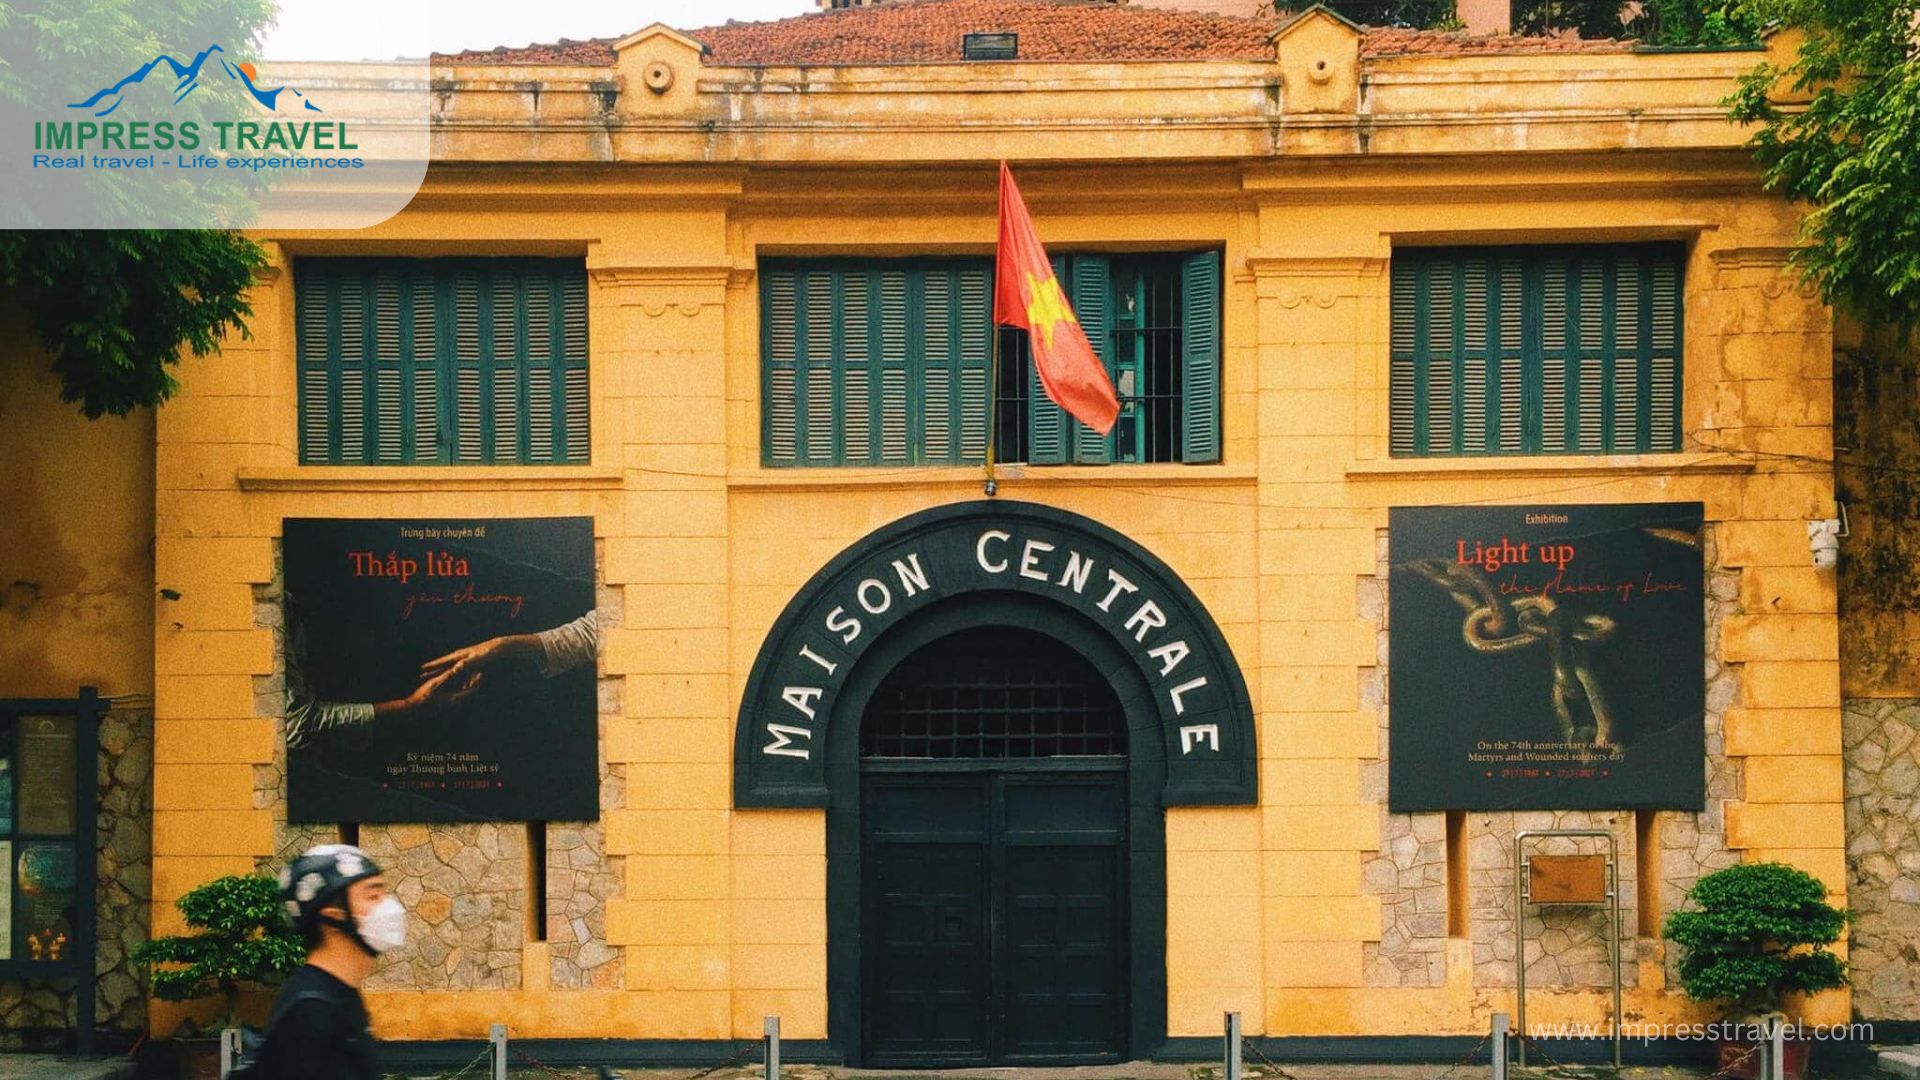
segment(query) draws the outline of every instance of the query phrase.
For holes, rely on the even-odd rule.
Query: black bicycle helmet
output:
[[[320,912],[329,905],[345,905],[339,898],[352,883],[381,874],[381,868],[358,847],[345,844],[328,844],[314,847],[293,860],[281,873],[279,880],[281,898],[292,923],[310,943],[318,940],[320,923],[325,922],[336,926],[358,940],[358,934],[351,920],[323,919]]]

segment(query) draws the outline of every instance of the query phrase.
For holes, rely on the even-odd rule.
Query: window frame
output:
[[[296,408],[295,453],[301,467],[339,468],[472,467],[580,467],[593,462],[591,283],[584,257],[525,255],[367,255],[300,255],[292,260],[293,355]],[[401,409],[395,425],[402,441],[398,455],[382,458],[379,438],[377,312],[371,301],[375,282],[383,268],[395,268],[399,292],[395,317]],[[343,283],[356,280],[368,301],[362,312],[361,366],[361,454],[345,457],[341,381],[346,368],[340,297]],[[472,364],[460,363],[461,329],[456,312],[455,281],[462,269],[477,274]],[[464,366],[474,372],[478,432],[472,436],[477,457],[461,459],[459,375]],[[516,305],[507,359],[502,361],[492,314],[496,283],[504,275],[511,281]],[[535,340],[530,329],[528,283],[537,273],[548,276],[548,332],[544,341]],[[497,365],[515,364],[519,375],[513,382],[515,430],[504,437],[499,431]],[[533,455],[537,421],[530,372],[548,372],[546,431],[551,453],[544,458]],[[419,441],[418,374],[430,369],[434,395],[432,452],[424,453]],[[308,434],[314,420],[308,379],[317,372],[324,379],[327,428],[324,447],[310,446]],[[434,333],[431,361],[421,359],[415,334],[429,322]],[[328,301],[324,313],[309,316],[310,293],[316,282]],[[425,320],[412,315],[420,295],[432,295],[433,310]],[[324,326],[327,340],[316,350],[309,350],[309,326]],[[578,327],[569,325],[570,290],[578,290]],[[500,454],[502,437],[514,442],[511,455]]]
[[[844,422],[830,432],[832,448],[825,461],[808,455],[804,379],[806,336],[796,323],[792,360],[774,361],[776,322],[770,273],[780,271],[799,275],[792,301],[797,311],[806,305],[804,275],[811,272],[879,274],[893,268],[916,272],[985,270],[987,277],[988,349],[998,334],[1000,370],[995,377],[990,350],[986,386],[997,461],[1041,467],[1069,464],[1175,465],[1222,462],[1224,345],[1220,338],[1226,300],[1223,249],[1216,246],[1131,252],[1063,252],[1052,257],[1054,267],[1089,332],[1088,337],[1110,372],[1115,371],[1114,278],[1104,272],[1092,286],[1102,294],[1098,306],[1089,306],[1080,279],[1066,270],[1077,259],[1097,260],[1105,265],[1165,263],[1179,323],[1172,363],[1172,458],[1113,461],[1114,433],[1099,439],[1100,446],[1078,446],[1073,431],[1081,428],[1046,399],[1026,359],[1023,330],[993,325],[992,255],[763,256],[758,269],[759,466],[766,469],[977,467],[985,456],[930,459],[925,455],[925,391],[914,375],[924,357],[922,335],[907,334],[906,460],[889,461],[875,436],[867,459],[847,461]],[[776,372],[792,364],[792,461],[776,459]],[[830,298],[836,327],[831,398],[837,415],[845,413],[845,355],[838,353],[843,295],[837,283]],[[1062,454],[1035,461],[1036,408],[1057,414]],[[1197,323],[1185,311],[1185,297],[1197,286],[1211,289],[1211,317]],[[1189,401],[1208,401],[1212,417],[1188,439]],[[868,409],[877,432],[885,391],[870,384]],[[1195,379],[1189,371],[1198,355],[1211,362],[1211,378]],[[909,324],[917,324],[924,314],[911,306],[922,302],[909,282]],[[1206,273],[1199,286],[1190,283],[1192,265],[1207,259]],[[956,418],[963,417],[966,401],[957,393],[950,402]],[[1017,402],[1023,415],[1009,419],[1004,406]],[[1010,433],[1019,437],[1011,442],[1027,452],[1008,453]],[[1024,387],[1011,385],[1024,374]]]
[[[1688,249],[1681,240],[1396,246],[1386,268],[1385,417],[1382,446],[1391,461],[1540,457],[1559,458],[1678,453],[1684,450]],[[1431,337],[1431,272],[1439,266],[1451,270],[1453,342],[1444,356]],[[1479,348],[1469,348],[1463,282],[1468,259],[1487,263],[1486,309]],[[1501,261],[1519,260],[1521,325],[1517,348],[1500,342]],[[1617,345],[1619,318],[1607,319],[1618,299],[1619,268],[1637,262],[1636,291],[1638,311],[1631,345]],[[1589,347],[1582,338],[1582,267],[1598,262],[1602,309],[1596,320],[1599,344]],[[1556,259],[1566,262],[1566,293],[1556,349],[1547,327],[1546,266]],[[1432,406],[1434,363],[1451,363],[1445,449],[1435,449]],[[1671,348],[1662,348],[1654,330],[1657,313],[1664,301],[1656,288],[1662,268],[1672,272]],[[1588,442],[1580,379],[1592,364],[1601,419],[1595,445]],[[1634,418],[1623,434],[1617,414],[1620,385],[1616,363],[1632,358]],[[1515,446],[1505,446],[1501,398],[1510,387],[1521,395]],[[1399,314],[1402,291],[1399,271],[1411,262],[1415,277],[1407,289],[1417,305],[1403,343]],[[1548,400],[1558,387],[1560,445],[1550,445]],[[1670,427],[1656,426],[1656,398],[1671,395]],[[1398,404],[1408,399],[1410,433],[1404,446],[1398,424]],[[1498,369],[1513,361],[1521,367],[1512,387],[1505,385]],[[1480,387],[1469,386],[1473,363],[1485,365]],[[1656,372],[1671,359],[1665,387],[1656,387]],[[1558,376],[1548,378],[1551,360],[1559,360]],[[1463,422],[1477,412],[1478,425]]]

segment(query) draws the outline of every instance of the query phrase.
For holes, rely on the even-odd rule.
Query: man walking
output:
[[[377,956],[405,944],[405,911],[390,893],[378,867],[357,847],[340,844],[315,847],[294,860],[281,876],[281,894],[291,918],[304,937],[309,951],[307,963],[287,980],[269,1020],[264,1043],[249,1076],[269,1080],[376,1080],[375,1047],[360,988],[375,968]]]

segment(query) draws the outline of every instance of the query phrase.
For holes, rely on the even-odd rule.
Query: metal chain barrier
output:
[[[460,1080],[474,1070],[476,1066],[490,1062],[492,1054],[491,1046],[456,1071],[436,1073],[426,1080]],[[387,1073],[388,1080],[419,1080],[405,1074]]]
[[[748,1042],[744,1048],[727,1060],[689,1074],[679,1080],[699,1080],[726,1069],[740,1065],[761,1049],[762,1043]]]
[[[1582,1067],[1560,1062],[1547,1052],[1541,1040],[1522,1033],[1516,1033],[1514,1037],[1522,1042],[1528,1051],[1538,1055],[1542,1064],[1538,1067],[1550,1072],[1557,1071],[1563,1074],[1580,1070]]]
[[[1267,1075],[1287,1080],[1299,1080],[1296,1076],[1285,1068],[1274,1062],[1261,1051],[1250,1037],[1242,1037],[1242,1050],[1244,1055],[1249,1055],[1266,1071]]]
[[[1737,1057],[1709,1074],[1704,1080],[1728,1080],[1735,1075],[1735,1071],[1739,1069],[1762,1050],[1764,1043],[1755,1043]]]
[[[1251,1037],[1241,1037],[1241,1048],[1243,1056],[1251,1058],[1262,1070],[1264,1074],[1284,1080],[1300,1080],[1296,1075],[1274,1061],[1262,1052]],[[1446,1080],[1459,1070],[1467,1066],[1483,1060],[1492,1038],[1491,1031],[1481,1037],[1462,1057],[1429,1080]]]
[[[715,1073],[743,1064],[760,1049],[760,1043],[747,1043],[742,1049],[727,1059],[686,1075],[678,1080],[701,1080]],[[563,1080],[579,1080],[583,1073],[565,1071],[550,1065],[509,1043],[508,1052],[512,1057],[541,1074]],[[581,1069],[592,1068],[581,1065]]]
[[[1491,1031],[1481,1037],[1467,1053],[1432,1080],[1445,1080],[1460,1069],[1480,1059],[1491,1043],[1492,1035]]]
[[[1542,1040],[1516,1032],[1514,1038],[1524,1041],[1529,1053],[1538,1055],[1547,1071],[1558,1071],[1564,1073],[1577,1072],[1590,1067],[1580,1066],[1559,1061],[1546,1051]],[[1743,1065],[1761,1051],[1763,1045],[1756,1043],[1748,1048],[1736,1058],[1701,1078],[1701,1080],[1734,1080],[1737,1072]],[[1590,1068],[1610,1068],[1605,1066],[1596,1066]]]
[[[509,1042],[508,1049],[510,1054],[535,1070],[549,1076],[560,1078],[564,1080],[579,1080],[578,1074],[561,1071],[539,1060],[532,1055],[515,1047]]]

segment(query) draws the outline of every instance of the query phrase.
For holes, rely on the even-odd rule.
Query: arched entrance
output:
[[[1239,668],[1214,622],[1180,577],[1137,543],[1091,520],[1050,507],[986,500],[924,511],[878,530],[834,559],[800,590],[771,629],[746,684],[735,737],[735,806],[827,809],[827,991],[829,1040],[849,1064],[890,1066],[1094,1062],[1153,1055],[1166,1039],[1164,807],[1172,805],[1254,803],[1257,759],[1251,709]]]
[[[864,1059],[870,1066],[1034,1064],[1123,1060],[1128,1036],[1128,798],[1126,714],[1114,690],[1087,659],[1046,633],[1020,627],[980,626],[942,636],[911,653],[883,679],[867,706],[861,729],[861,891]]]

